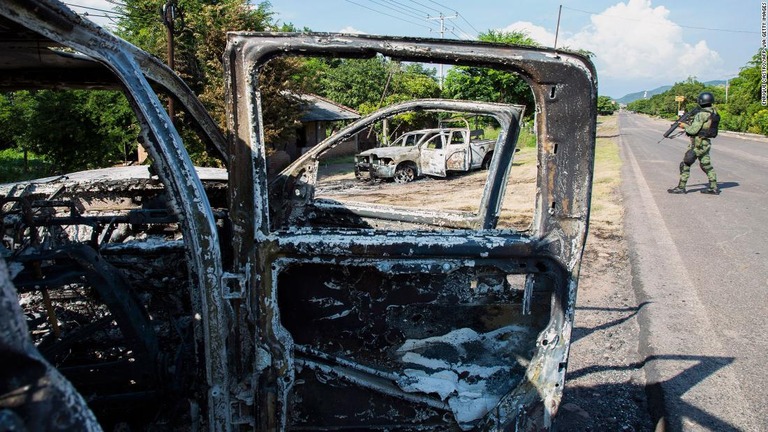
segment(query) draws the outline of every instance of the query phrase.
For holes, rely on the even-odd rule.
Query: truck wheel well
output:
[[[410,182],[416,179],[419,174],[417,166],[414,162],[410,161],[403,161],[397,165],[394,175],[394,181],[397,183],[405,183]]]
[[[492,158],[493,154],[492,150],[485,155],[481,164],[481,169],[487,170],[489,168]]]

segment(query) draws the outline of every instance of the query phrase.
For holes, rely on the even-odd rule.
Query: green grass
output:
[[[345,155],[343,156],[337,156],[325,159],[326,158],[320,158],[320,165],[324,166],[343,164],[353,164],[355,160],[355,155]]]
[[[25,167],[24,157],[24,153],[17,149],[8,149],[0,151],[0,183],[6,183],[27,180],[46,176],[50,175],[52,165],[40,157],[31,153],[28,154],[28,161]]]
[[[527,126],[523,126],[520,131],[518,138],[517,145],[518,148],[536,148],[536,139],[535,134],[532,133]],[[483,139],[497,139],[500,132],[500,128],[496,127],[485,127]]]
[[[523,127],[520,131],[518,139],[517,148],[535,148],[537,144],[536,135],[530,131],[527,127]]]
[[[496,127],[492,127],[488,126],[483,128],[483,139],[489,139],[493,140],[497,139],[500,132],[500,128]]]

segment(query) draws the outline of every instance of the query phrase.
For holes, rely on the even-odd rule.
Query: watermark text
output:
[[[761,102],[763,106],[768,106],[768,2],[761,2],[761,46],[760,50],[761,60]]]

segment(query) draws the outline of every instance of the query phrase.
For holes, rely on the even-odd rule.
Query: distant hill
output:
[[[616,100],[619,104],[627,104],[636,100],[644,98],[649,98],[654,95],[662,93],[672,88],[672,85],[665,85],[652,90],[642,91],[637,92],[628,94]],[[726,81],[724,80],[711,80],[703,83],[706,85],[712,86],[725,85]]]
[[[669,85],[665,85],[652,90],[642,91],[637,92],[628,94],[616,100],[619,104],[627,104],[636,100],[645,98],[649,98],[654,95],[662,93],[668,90],[673,86]]]

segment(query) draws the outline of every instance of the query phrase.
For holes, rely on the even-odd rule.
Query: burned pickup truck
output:
[[[466,119],[460,118],[465,127],[442,127],[411,131],[403,134],[389,145],[364,151],[355,156],[355,171],[357,178],[362,180],[377,179],[392,179],[399,183],[406,183],[424,175],[446,177],[449,172],[465,172],[479,168],[488,169],[497,140],[481,139],[483,133],[482,129],[471,129]],[[493,111],[495,108],[489,104],[489,110]]]
[[[224,63],[227,109],[226,141],[188,88],[173,73],[145,53],[85,21],[54,0],[0,3],[2,89],[53,88],[115,88],[125,92],[141,128],[140,141],[152,157],[154,168],[131,167],[121,174],[92,172],[2,186],[3,260],[0,276],[0,356],[3,367],[0,391],[0,414],[32,429],[51,421],[72,429],[116,428],[201,430],[539,430],[551,428],[562,396],[573,324],[579,271],[589,215],[596,123],[596,76],[588,58],[553,50],[462,41],[333,34],[230,33]],[[293,55],[361,58],[381,55],[404,61],[490,67],[519,74],[530,84],[537,104],[536,196],[530,229],[522,231],[498,226],[512,171],[521,109],[509,107],[502,139],[497,141],[475,209],[449,212],[335,201],[316,197],[319,165],[352,130],[340,130],[337,138],[314,148],[268,182],[259,86],[260,70],[273,58]],[[195,168],[155,91],[173,95],[211,148],[219,152],[226,168],[209,172]],[[389,108],[464,112],[482,109],[473,102],[417,101]],[[97,416],[86,415],[85,401]]]

